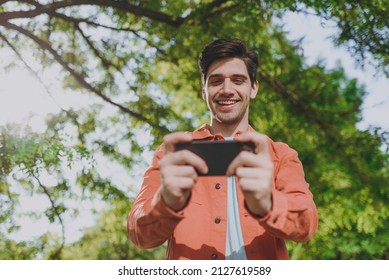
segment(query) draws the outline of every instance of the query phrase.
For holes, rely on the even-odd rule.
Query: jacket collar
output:
[[[203,124],[202,126],[197,129],[193,132],[193,139],[196,140],[224,140],[224,136],[219,133],[215,134],[216,135],[211,134],[209,124]],[[255,131],[249,124],[247,131]],[[235,135],[242,133],[242,131],[238,131]]]

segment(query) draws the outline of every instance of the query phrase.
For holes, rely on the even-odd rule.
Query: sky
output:
[[[306,16],[289,13],[285,18],[285,30],[290,32],[288,38],[294,40],[305,36],[303,43],[304,54],[307,58],[308,64],[312,64],[320,58],[324,58],[326,63],[327,68],[332,69],[339,60],[349,78],[356,78],[360,84],[364,84],[368,93],[364,101],[362,108],[362,120],[358,125],[358,129],[365,129],[371,126],[378,126],[389,131],[389,79],[382,75],[375,78],[374,69],[368,68],[364,71],[360,69],[355,65],[355,61],[347,51],[343,48],[335,48],[329,37],[335,33],[335,30],[330,28],[331,24],[327,22],[323,27],[320,20],[316,17],[311,15]]]
[[[328,37],[335,32],[333,29],[321,26],[319,20],[313,16],[305,16],[289,13],[284,19],[286,23],[284,29],[289,31],[289,39],[296,39],[306,36],[303,45],[305,57],[310,65],[320,58],[324,58],[329,69],[333,68],[339,60],[350,78],[357,78],[360,83],[365,85],[369,95],[365,98],[362,112],[363,120],[357,125],[361,129],[365,129],[370,125],[379,126],[389,131],[389,79],[382,76],[375,78],[373,69],[363,71],[356,66],[354,61],[344,48],[335,48]],[[58,103],[65,108],[70,107],[81,107],[88,103],[88,97],[72,93],[68,91],[64,92],[56,79],[56,72],[46,73],[43,79],[48,83],[52,83],[55,88],[50,91],[55,92],[54,99],[47,93],[42,85],[25,69],[16,68],[4,71],[3,67],[11,58],[5,50],[0,50],[0,125],[10,122],[19,122],[28,120],[33,127],[38,128],[44,125],[43,119],[46,114],[59,111]]]
[[[334,48],[329,37],[335,31],[321,26],[319,20],[312,16],[303,16],[290,13],[285,18],[285,30],[289,31],[288,39],[298,39],[304,35],[303,48],[308,64],[312,64],[320,58],[324,58],[329,69],[333,68],[339,60],[349,78],[357,78],[361,84],[365,84],[368,95],[364,101],[362,113],[363,120],[358,124],[358,129],[365,129],[372,125],[381,127],[389,132],[389,79],[382,77],[374,78],[374,70],[364,71],[357,68],[352,58],[343,48]],[[54,113],[60,110],[59,104],[65,108],[73,107],[80,108],[88,104],[87,95],[82,95],[62,90],[55,71],[46,74],[43,78],[45,82],[53,84],[51,91],[54,95],[53,97],[48,94],[43,86],[26,70],[18,68],[5,70],[3,66],[13,58],[3,49],[0,53],[0,125],[10,122],[27,122],[36,130],[42,130],[44,126],[44,117],[49,113]],[[26,221],[25,230],[22,229],[17,238],[21,240],[40,233],[38,229],[45,230],[51,225],[46,224],[42,225],[31,221]],[[76,223],[71,222],[72,227],[67,228],[70,241],[76,239],[80,233]],[[90,224],[90,220],[80,218],[81,225]],[[45,205],[30,205],[32,209],[39,208]],[[90,205],[84,205],[86,210]]]

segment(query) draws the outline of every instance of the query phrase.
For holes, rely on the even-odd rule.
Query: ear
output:
[[[253,99],[255,98],[258,92],[258,81],[256,80],[253,84],[251,88],[250,98]]]
[[[202,84],[202,97],[205,101],[206,98],[205,89],[204,85],[205,86],[203,82]]]

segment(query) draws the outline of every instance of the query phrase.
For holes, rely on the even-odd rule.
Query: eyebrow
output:
[[[231,75],[231,78],[241,78],[246,80],[250,78],[249,77],[243,74],[235,74]],[[225,77],[221,74],[210,74],[212,75],[208,76],[208,79],[214,78]]]

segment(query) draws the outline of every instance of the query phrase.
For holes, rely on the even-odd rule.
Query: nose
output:
[[[231,80],[227,78],[227,79],[224,80],[223,86],[222,91],[223,89],[223,93],[227,94],[229,93],[233,93],[233,84]]]

